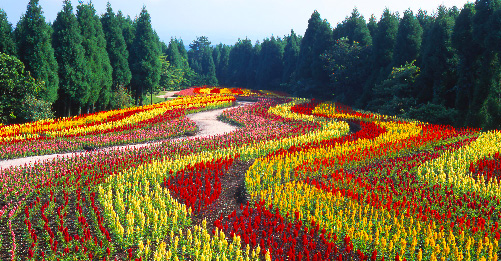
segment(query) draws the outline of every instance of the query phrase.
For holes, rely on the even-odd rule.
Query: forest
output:
[[[167,43],[162,41],[151,26],[151,18],[145,6],[135,20],[119,11],[115,13],[109,2],[105,14],[98,15],[92,3],[79,2],[75,11],[70,1],[65,0],[54,22],[47,23],[38,0],[30,0],[26,12],[15,26],[8,22],[6,13],[0,8],[0,120],[4,123],[22,122],[58,116],[69,116],[142,104],[145,96],[164,90],[175,90],[201,85],[236,87],[282,91],[295,96],[335,101],[361,109],[404,118],[413,118],[432,123],[449,124],[458,127],[468,126],[489,129],[501,128],[501,62],[499,57],[501,50],[501,0],[478,0],[460,8],[440,6],[431,14],[421,10],[414,14],[410,9],[401,14],[386,9],[378,19],[374,14],[367,20],[355,9],[342,21],[333,26],[315,10],[310,18],[303,36],[291,30],[290,34],[282,37],[274,36],[253,43],[250,39],[239,39],[234,45],[214,44],[205,36],[200,36],[186,47],[182,40],[174,38]]]

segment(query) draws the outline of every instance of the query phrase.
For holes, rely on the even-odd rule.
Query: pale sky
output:
[[[402,13],[409,8],[416,13],[420,9],[433,13],[441,4],[447,7],[457,6],[460,10],[467,0],[444,0],[440,1],[432,0],[388,0],[384,1],[370,0],[341,1],[337,0],[175,0],[109,0],[115,13],[119,10],[133,18],[140,13],[143,4],[151,15],[152,25],[162,40],[167,43],[173,37],[181,38],[187,45],[198,36],[207,36],[213,44],[222,43],[232,45],[239,39],[249,38],[254,42],[272,36],[282,37],[289,34],[292,28],[297,34],[303,35],[307,27],[307,22],[314,10],[318,11],[323,19],[327,19],[333,27],[351,13],[355,6],[368,21],[372,13],[379,19],[386,6],[393,12]],[[9,21],[15,26],[20,18],[25,12],[29,0],[0,0],[0,6],[7,14]],[[62,7],[63,0],[40,0],[46,21],[53,22]],[[99,15],[103,14],[106,10],[106,0],[92,0]],[[73,0],[72,2],[75,11],[78,1]]]

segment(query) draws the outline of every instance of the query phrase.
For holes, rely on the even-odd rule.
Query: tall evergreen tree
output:
[[[40,94],[41,98],[51,103],[55,102],[58,98],[59,80],[58,69],[58,64],[56,60],[52,43],[51,34],[52,30],[49,25],[45,22],[41,6],[39,4],[39,0],[30,0],[27,6],[26,12],[19,21],[14,32],[17,44],[18,54],[19,59],[24,63],[27,71],[30,71],[32,76],[39,81],[43,81],[45,87]]]
[[[329,23],[325,20],[322,20],[318,12],[314,11],[308,22],[308,26],[301,42],[300,49],[296,70],[296,75],[298,84],[295,88],[295,94],[317,97],[323,96],[329,91],[325,89],[329,81],[329,75],[324,69],[326,62],[320,57],[333,45],[332,30]]]
[[[265,39],[261,45],[261,50],[259,54],[259,63],[257,69],[257,75],[256,80],[258,88],[272,90],[279,90],[280,88],[281,79],[283,72],[283,62],[284,48],[281,42],[272,36],[271,39]]]
[[[372,73],[365,85],[363,94],[357,103],[361,106],[365,106],[370,98],[372,97],[372,90],[375,86],[377,84],[386,79],[391,70],[391,62],[393,58],[393,53],[398,27],[398,19],[396,15],[386,8],[383,12],[382,16],[377,25],[377,31],[373,40],[373,46],[372,57],[369,63],[371,67]]]
[[[259,41],[257,41],[252,49],[249,64],[246,71],[246,75],[247,85],[244,87],[251,88],[256,88],[257,84],[257,73],[259,62],[259,56],[261,49],[261,45]]]
[[[421,26],[419,22],[410,9],[404,12],[404,15],[399,24],[393,57],[393,67],[398,67],[407,63],[411,63],[412,61],[416,60],[418,55],[420,51],[422,39],[422,30]]]
[[[151,27],[151,17],[144,6],[141,12],[135,23],[136,24],[134,40],[131,46],[130,59],[131,72],[132,74],[131,86],[135,94],[136,104],[142,105],[142,98],[145,93],[148,92],[152,93],[157,86],[160,79],[160,73],[161,65],[159,57],[160,56],[160,52],[156,37]]]
[[[102,25],[94,7],[92,3],[86,4],[81,3],[77,8],[77,19],[81,30],[82,40],[82,45],[85,51],[85,57],[91,72],[89,84],[90,91],[87,103],[87,110],[94,110],[97,101],[100,107],[104,109],[108,106],[112,91],[111,89],[112,83],[112,69],[106,48],[106,40],[104,34]]]
[[[473,18],[475,14],[475,8],[473,3],[466,3],[456,19],[451,39],[452,43],[459,57],[458,69],[458,81],[456,89],[455,108],[459,111],[456,123],[459,125],[467,125],[474,122],[473,118],[477,117],[477,112],[474,113],[470,108],[472,106],[473,98],[473,91],[476,77],[475,75],[478,68],[476,61],[480,52],[480,46],[475,41],[473,37]]]
[[[389,9],[385,9],[379,22],[378,23],[378,30],[375,38],[373,42],[374,47],[373,58],[374,71],[378,71],[381,70],[380,76],[381,76],[385,79],[391,69],[389,66],[393,58],[393,52],[396,40],[398,29],[398,17],[393,13],[391,13]]]
[[[284,85],[290,82],[294,72],[299,54],[300,50],[300,43],[301,39],[297,36],[293,30],[291,30],[291,34],[285,38],[286,42],[284,49],[283,62],[284,70],[283,68],[282,80],[281,80]]]
[[[14,39],[12,28],[12,25],[8,22],[7,18],[7,14],[5,13],[3,9],[0,8],[0,52],[10,55],[16,55],[16,45]]]
[[[218,84],[216,74],[216,67],[213,58],[213,53],[211,47],[211,42],[204,36],[199,37],[190,44],[190,49],[188,52],[188,58],[190,66],[198,75],[198,80],[196,81],[198,85],[210,85],[214,86]]]
[[[58,14],[53,26],[53,44],[55,52],[55,56],[59,66],[59,77],[60,81],[59,98],[69,117],[73,108],[77,109],[80,114],[82,106],[86,105],[89,99],[90,91],[90,84],[89,86],[91,72],[85,57],[85,50],[82,45],[82,38],[77,19],[73,13],[73,9],[70,0],[65,0],[63,8]]]
[[[239,39],[238,40],[233,47],[230,52],[229,56],[228,75],[229,80],[228,84],[234,86],[239,86],[243,87],[247,86],[247,81],[246,72],[249,66],[253,53],[253,47],[251,42],[248,38],[243,40]]]
[[[377,21],[376,17],[372,14],[367,25],[367,27],[370,33],[372,39],[375,38],[377,30]]]
[[[339,24],[334,31],[334,40],[337,40],[343,37],[347,37],[349,40],[349,42],[357,42],[363,46],[372,44],[372,39],[371,34],[368,28],[365,20],[363,16],[361,16],[357,9],[358,8],[354,8],[352,12],[350,17],[347,17],[343,22]]]
[[[112,68],[113,90],[116,90],[120,86],[127,86],[132,78],[128,62],[129,54],[119,23],[118,19],[115,15],[109,1],[107,4],[107,11],[101,18],[103,29],[106,40],[106,48],[110,61],[111,66]]]
[[[130,16],[125,17],[121,11],[119,10],[116,17],[119,25],[122,31],[122,34],[125,42],[127,46],[127,49],[130,55],[131,50],[131,46],[134,40],[135,34],[135,32],[134,23],[130,17]]]
[[[431,26],[428,33],[423,41],[423,49],[421,57],[421,73],[418,82],[418,88],[420,92],[418,96],[419,100],[424,103],[431,101],[436,104],[445,106],[450,108],[454,106],[454,94],[453,89],[456,84],[457,78],[454,71],[457,65],[457,58],[451,42],[451,36],[454,25],[455,17],[451,17],[449,11],[443,6],[439,6],[435,20]]]
[[[186,61],[179,52],[178,43],[179,42],[175,39],[171,39],[171,41],[170,41],[166,52],[167,58],[171,65],[177,68],[183,68],[190,65],[187,64],[187,59]]]
[[[231,49],[229,46],[222,44],[218,44],[214,50],[215,53],[217,49],[217,62],[215,59],[214,61],[216,65],[216,74],[218,81],[219,85],[227,85],[227,74],[229,59],[229,54]],[[215,56],[213,53],[213,57]]]

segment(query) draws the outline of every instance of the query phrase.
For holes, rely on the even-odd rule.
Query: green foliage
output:
[[[151,27],[151,17],[144,6],[141,12],[135,23],[136,24],[134,40],[131,46],[130,57],[130,64],[132,76],[131,85],[135,95],[136,104],[142,104],[142,96],[149,92],[151,93],[158,85],[160,78],[161,63],[159,59],[160,53],[158,41]]]
[[[334,29],[334,33],[333,37],[335,41],[343,37],[347,37],[350,42],[356,42],[363,46],[370,45],[372,44],[372,38],[371,33],[368,28],[365,20],[363,16],[358,12],[357,8],[354,8],[350,16],[348,17]]]
[[[7,14],[5,13],[3,9],[0,8],[0,52],[5,53],[11,55],[16,55],[16,45],[14,39],[12,28],[12,25],[8,22],[7,18]]]
[[[51,109],[51,103],[43,100],[39,99],[32,95],[27,95],[23,100],[22,105],[19,112],[19,118],[23,121],[29,122],[42,120],[47,119],[54,118],[54,114]]]
[[[377,32],[377,20],[375,16],[373,15],[372,14],[367,25],[367,27],[370,33],[372,39],[374,38]]]
[[[159,87],[161,87],[156,90],[158,90],[161,88],[167,90],[180,90],[181,83],[185,80],[184,75],[185,77],[185,72],[182,68],[178,68],[174,66],[171,65],[169,61],[165,59],[167,57],[163,56],[159,58],[161,62],[162,67],[161,70],[161,75],[159,83]]]
[[[330,25],[326,20],[322,20],[318,12],[314,10],[314,12],[308,21],[308,26],[301,42],[299,55],[295,72],[297,83],[294,93],[298,95],[318,97],[322,97],[326,92],[330,92],[326,88],[327,85],[328,87],[329,77],[328,73],[324,70],[325,62],[321,57],[333,44],[332,31]],[[306,85],[303,83],[312,83]]]
[[[82,40],[82,45],[85,51],[85,58],[90,69],[91,74],[89,84],[90,91],[87,106],[93,111],[97,101],[101,108],[107,108],[111,96],[112,74],[112,69],[106,48],[106,40],[104,36],[103,28],[100,20],[96,13],[96,11],[92,4],[80,4],[77,8],[77,19],[81,30]]]
[[[25,68],[24,64],[15,57],[0,52],[0,118],[3,123],[22,122],[34,120],[24,113],[30,108],[27,106],[34,106],[38,102],[31,102],[38,99],[34,98],[45,88],[42,82],[36,81]],[[47,102],[39,101],[43,104],[48,104]],[[40,113],[35,109],[34,114]],[[26,101],[28,97],[30,101]],[[50,111],[50,103],[48,107]],[[43,108],[44,106],[39,107]]]
[[[348,104],[353,104],[360,96],[363,91],[363,86],[370,72],[365,64],[370,54],[370,47],[366,46],[362,46],[356,42],[351,42],[348,38],[344,37],[336,41],[336,42],[332,50],[324,56],[328,63],[328,67],[330,71],[331,82],[333,89],[333,94],[336,101]]]
[[[251,59],[253,54],[253,47],[251,42],[248,38],[243,40],[239,39],[235,44],[231,50],[229,55],[228,74],[228,79],[227,84],[231,86],[240,86],[244,87],[247,86],[247,78],[246,74]]]
[[[81,113],[80,108],[88,103],[91,92],[90,84],[91,78],[91,71],[85,56],[85,50],[82,45],[82,39],[77,19],[73,13],[73,9],[70,0],[65,0],[63,10],[59,12],[53,26],[54,30],[53,37],[53,44],[55,51],[56,60],[58,61],[60,82],[60,99],[64,104],[64,108],[69,116],[73,107],[78,108],[78,113]]]
[[[128,93],[126,88],[122,86],[118,86],[112,93],[110,101],[110,108],[113,109],[121,109],[133,106],[134,102],[134,100],[130,94]]]
[[[409,111],[411,107],[416,105],[416,99],[412,96],[415,80],[419,73],[420,69],[415,65],[414,66],[414,61],[397,68],[394,67],[387,79],[380,84],[376,85],[373,90],[374,98],[369,104],[369,108],[380,113],[388,115],[403,115]]]
[[[228,73],[229,57],[231,48],[229,46],[221,44],[219,44],[214,48],[213,53],[214,62],[216,66],[216,76],[218,80],[218,83],[222,85],[227,85],[227,83],[218,79],[227,79],[228,75]]]
[[[261,45],[261,50],[259,53],[259,63],[256,72],[257,73],[256,80],[257,84],[256,85],[259,89],[272,90],[280,90],[280,85],[281,79],[283,72],[283,62],[284,48],[281,42],[273,37],[270,39],[265,39]]]
[[[117,16],[116,17],[110,4],[108,2],[106,13],[101,17],[101,21],[106,41],[106,51],[107,51],[112,69],[113,90],[116,90],[120,86],[125,86],[129,84],[132,76],[130,70],[128,61],[129,55],[126,44]]]
[[[125,42],[127,46],[127,49],[130,55],[132,43],[133,43],[135,35],[135,29],[134,24],[130,16],[125,17],[120,10],[117,14],[117,19],[119,26],[122,31],[122,34]]]
[[[453,125],[458,114],[456,110],[452,108],[448,108],[443,105],[439,105],[431,103],[422,104],[415,107],[411,107],[410,111],[400,116],[407,118],[416,119],[421,121],[436,124]]]
[[[285,43],[283,59],[283,64],[284,70],[283,68],[282,82],[284,86],[291,81],[293,77],[293,75],[296,65],[300,50],[300,46],[301,38],[297,36],[292,29],[289,36],[285,37]]]
[[[416,60],[420,51],[422,39],[422,34],[423,32],[418,20],[413,14],[411,10],[405,10],[404,15],[399,24],[394,51],[393,59],[392,63],[394,67],[403,65],[404,64]]]
[[[190,66],[198,76],[195,80],[195,85],[206,85],[217,86],[218,84],[216,73],[216,66],[214,62],[212,52],[211,43],[206,36],[199,37],[190,44],[190,49],[188,52],[188,60]]]
[[[420,91],[418,94],[418,98],[421,103],[426,103],[431,101],[436,104],[442,104],[447,107],[454,107],[454,100],[453,89],[457,82],[457,78],[454,71],[457,66],[458,59],[451,42],[452,31],[454,27],[455,16],[454,18],[446,7],[441,6],[437,11],[436,19],[430,27],[430,30],[423,41],[423,47],[420,65],[422,69],[422,73],[419,81]]]
[[[41,6],[39,4],[39,0],[30,0],[28,4],[26,12],[19,21],[14,32],[17,44],[18,54],[19,59],[25,64],[27,70],[31,72],[33,77],[38,80],[44,82],[45,86],[44,90],[40,94],[41,98],[51,103],[57,101],[60,82],[58,72],[59,68],[55,56],[52,39],[52,30],[49,25],[45,22]]]

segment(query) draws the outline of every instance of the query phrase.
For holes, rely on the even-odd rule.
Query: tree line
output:
[[[213,44],[203,35],[189,44],[188,51],[182,40],[174,38],[167,44],[161,41],[151,26],[150,17],[145,7],[134,21],[119,11],[116,15],[108,3],[106,12],[99,17],[91,3],[80,3],[74,15],[70,1],[66,0],[53,25],[46,23],[37,0],[30,0],[27,11],[14,29],[7,21],[5,13],[0,10],[0,52],[17,56],[34,78],[44,83],[35,96],[40,100],[39,104],[51,104],[57,115],[72,115],[123,106],[132,97],[136,104],[141,104],[144,96],[162,89],[176,89],[196,85],[230,86],[283,91],[296,96],[319,98],[341,102],[359,108],[402,117],[417,118],[427,122],[487,128],[501,128],[501,100],[499,47],[501,27],[501,0],[485,0],[465,4],[461,9],[441,6],[431,15],[421,10],[415,14],[408,9],[401,15],[386,9],[378,20],[373,14],[368,21],[356,9],[334,28],[314,10],[303,37],[293,32],[283,37],[271,37],[253,43],[248,39],[240,39],[233,45]]]

